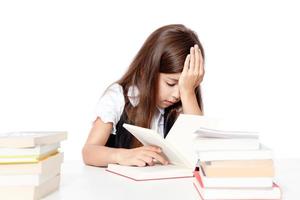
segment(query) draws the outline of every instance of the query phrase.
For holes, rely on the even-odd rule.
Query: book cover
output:
[[[52,166],[52,169],[46,172],[37,174],[1,174],[0,177],[0,187],[17,186],[36,186],[40,185],[55,176],[59,174],[60,174],[60,172],[61,166],[59,165],[55,166]]]
[[[266,160],[271,159],[273,158],[273,154],[272,150],[264,145],[261,144],[259,149],[253,150],[226,150],[206,151],[198,151],[197,153],[197,157],[202,161],[200,162],[207,161],[211,161],[230,160]]]
[[[0,164],[13,164],[30,163],[37,163],[46,158],[50,156],[54,155],[58,153],[58,150],[54,150],[50,152],[48,152],[46,153],[41,155],[37,155],[13,156],[0,157]]]
[[[268,188],[272,187],[273,183],[273,177],[221,177],[207,177],[202,167],[200,165],[199,170],[195,170],[194,175],[195,179],[199,182],[202,187],[207,188]]]
[[[213,161],[209,161],[201,162],[201,166],[207,177],[246,177],[244,176],[251,177],[274,177],[275,173],[274,171],[273,160],[269,159],[267,160],[227,160]]]
[[[27,174],[35,174],[48,173],[52,171],[55,166],[59,166],[62,164],[63,160],[63,153],[60,152],[48,157],[47,157],[39,162],[35,163],[29,163],[23,164],[25,163],[11,164],[1,164],[0,167],[0,175],[8,175]]]
[[[33,200],[37,200],[42,198],[59,188],[60,179],[60,175],[56,175],[50,179],[40,185],[36,186],[10,186],[0,187],[0,195],[1,199],[14,200],[29,200],[27,199]]]
[[[20,148],[16,148],[0,147],[0,158],[2,157],[21,156],[26,156],[41,155],[49,153],[47,152],[52,152],[60,147],[60,143],[52,143],[54,144],[43,145],[39,145],[34,147]]]
[[[178,166],[174,165],[163,165],[157,164],[153,166],[138,167],[130,166],[124,166],[116,164],[109,164],[106,170],[115,174],[131,179],[135,181],[140,181],[157,180],[164,179],[185,178],[192,178],[193,176],[193,171],[188,168]]]
[[[195,180],[194,178],[193,183],[195,189],[199,195],[200,199],[205,200],[259,200],[280,200],[281,198],[281,191],[279,187],[276,183],[273,183],[272,187],[270,188],[238,188],[233,189],[229,188],[203,188],[200,184],[196,179]]]
[[[67,132],[61,131],[51,131],[53,132],[47,131],[49,132],[43,131],[39,131],[41,132],[18,132],[0,133],[0,147],[16,148],[20,148],[33,147],[39,145],[43,145],[57,143],[67,138]]]

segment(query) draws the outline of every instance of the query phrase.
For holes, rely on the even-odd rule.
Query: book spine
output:
[[[199,173],[199,171],[194,171],[194,176],[199,183],[202,188],[204,188],[204,183],[203,185],[202,179]]]

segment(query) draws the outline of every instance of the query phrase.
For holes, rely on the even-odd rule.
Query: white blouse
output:
[[[104,123],[113,122],[113,127],[112,134],[116,134],[116,125],[120,119],[124,109],[125,103],[124,95],[122,86],[117,83],[110,86],[99,100],[96,107],[96,114]],[[154,115],[151,124],[151,129],[155,130],[158,133],[163,137],[163,129],[164,119],[163,115],[164,113],[164,109],[157,108],[157,110]],[[127,95],[130,102],[132,106],[136,106],[139,102],[139,92],[137,87],[131,86],[128,91]]]

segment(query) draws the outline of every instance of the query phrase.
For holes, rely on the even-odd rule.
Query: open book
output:
[[[127,124],[122,125],[131,133],[144,145],[151,145],[160,147],[168,159],[170,165],[166,166],[161,165],[142,167],[131,167],[114,164],[109,164],[107,170],[114,173],[128,177],[135,180],[145,180],[169,178],[192,177],[198,159],[198,155],[195,149],[195,140],[199,141],[199,135],[194,133],[201,127],[206,127],[210,128],[217,127],[220,121],[206,118],[202,116],[182,114],[180,114],[170,131],[165,139],[163,138],[154,130],[149,129]],[[249,139],[257,141],[251,148],[258,148],[258,138],[251,135],[250,137],[244,136],[243,139]],[[239,136],[236,138],[240,139],[242,132],[239,132]],[[218,136],[215,131],[213,137]],[[230,133],[232,138],[234,138],[234,134]],[[223,140],[223,135],[219,138]],[[217,144],[220,144],[219,140]]]

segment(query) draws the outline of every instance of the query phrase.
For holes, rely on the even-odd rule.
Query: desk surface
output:
[[[86,199],[90,200],[109,199],[125,199],[136,200],[141,199],[145,200],[162,199],[182,200],[199,199],[198,195],[193,187],[191,179],[178,179],[162,180],[137,182],[105,171],[105,168],[86,166],[81,161],[66,161],[62,166],[62,172],[61,182],[59,190],[47,196],[44,200],[57,200]],[[280,160],[275,160],[275,164],[276,176],[275,181],[281,186],[283,193],[283,200],[289,200],[298,199],[300,195],[300,159],[284,159]]]

